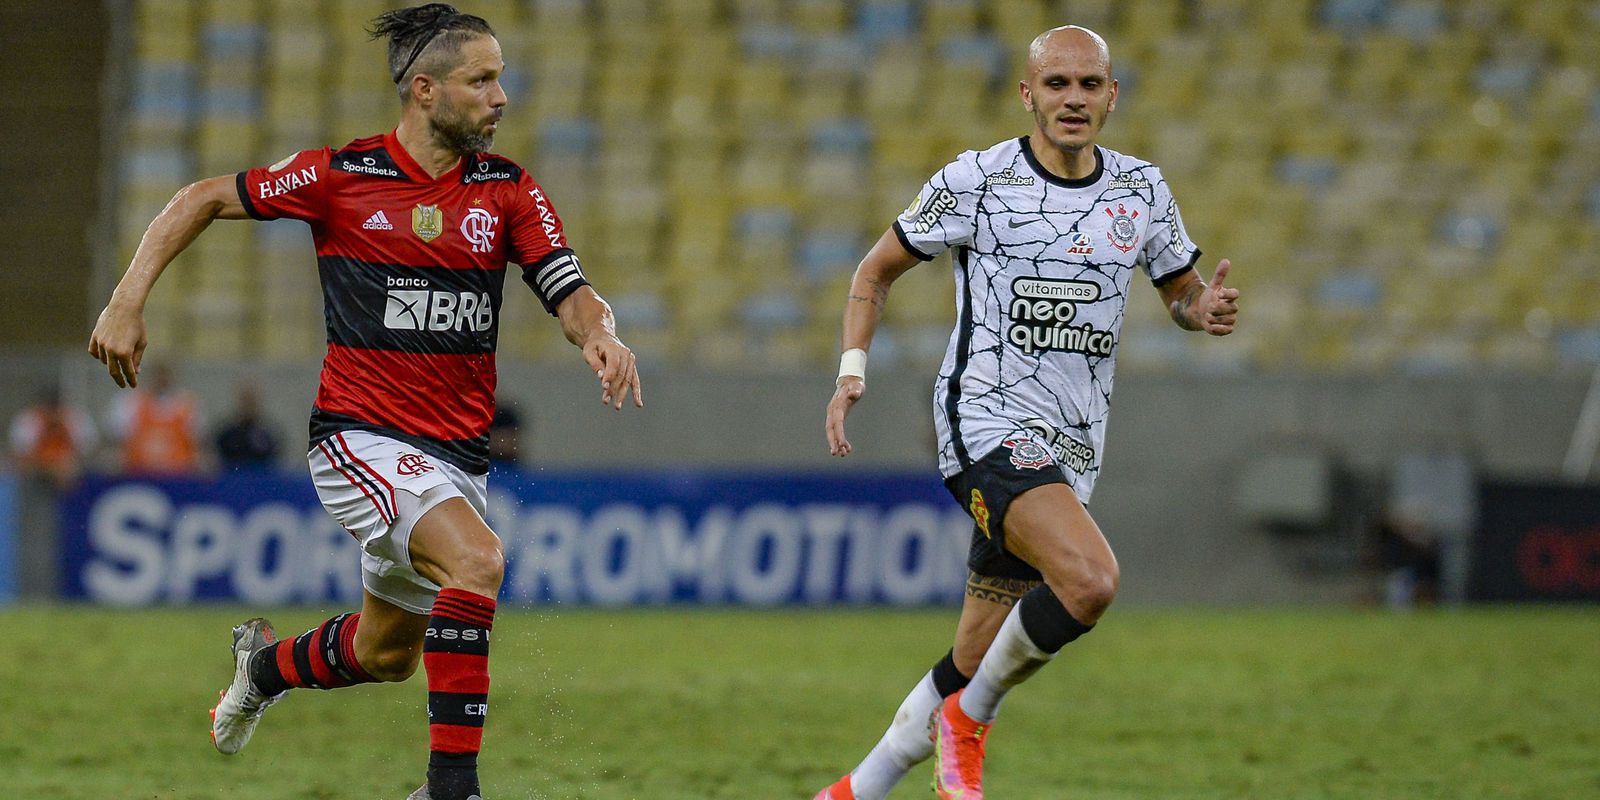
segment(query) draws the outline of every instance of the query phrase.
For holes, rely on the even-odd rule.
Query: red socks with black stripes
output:
[[[488,704],[489,679],[488,664],[489,641],[496,604],[495,599],[456,588],[444,588],[436,598],[423,647],[423,660],[427,675],[430,746],[428,785],[432,800],[466,800],[479,792],[477,761]]]
[[[251,678],[257,689],[270,697],[292,688],[309,688],[330,689],[376,681],[356,662],[353,644],[361,613],[341,614],[291,640],[282,640],[253,654],[249,667]]]
[[[496,605],[495,599],[457,588],[444,588],[435,600],[423,645],[423,662],[427,675],[430,754],[427,776],[432,800],[467,800],[479,792],[477,761],[488,704],[489,677],[488,666],[489,641]],[[258,690],[270,696],[295,688],[330,689],[375,681],[355,660],[353,642],[361,614],[346,612],[291,640],[282,640],[253,654],[249,667],[252,681]]]

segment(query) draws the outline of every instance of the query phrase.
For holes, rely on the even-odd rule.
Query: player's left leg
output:
[[[505,564],[500,541],[483,520],[475,506],[459,495],[435,504],[416,524],[409,541],[410,560],[416,572],[441,587],[433,604],[422,647],[422,657],[427,672],[430,752],[427,782],[419,795],[434,800],[470,800],[479,796],[477,762],[488,705],[490,635]]]
[[[367,592],[360,612],[339,614],[289,640],[279,640],[267,620],[255,618],[235,628],[235,653],[239,663],[234,682],[222,695],[212,714],[214,744],[225,754],[236,753],[247,744],[263,712],[293,688],[333,689],[377,681],[403,681],[414,673],[428,617],[413,614]]]
[[[1061,649],[1091,629],[1114,599],[1120,575],[1116,559],[1098,526],[1070,488],[1063,484],[1048,484],[1026,491],[1011,502],[1004,524],[1006,550],[1038,569],[1046,582],[1027,593],[1008,616],[970,683],[959,699],[960,709],[972,719],[985,724],[992,721],[1006,692],[1032,675]]]
[[[284,640],[260,651],[252,658],[251,671],[256,685],[271,693],[294,688],[334,689],[361,683],[405,681],[415,670],[428,617],[407,611],[365,590],[362,611],[338,615],[290,640]]]
[[[1068,643],[1090,630],[1114,597],[1118,577],[1116,561],[1099,530],[1070,488],[1063,483],[1047,483],[1024,490],[1009,502],[1003,517],[1003,545],[1007,558],[1019,558],[1042,574],[1045,582],[1026,592],[1007,616],[967,687],[946,700],[936,720],[936,792],[943,799],[981,800],[985,739],[1005,693],[1035,673]]]

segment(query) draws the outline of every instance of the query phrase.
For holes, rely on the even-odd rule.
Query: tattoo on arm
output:
[[[976,598],[1012,607],[1029,591],[1041,583],[1037,581],[986,576],[970,573],[966,585],[966,594]]]
[[[1181,328],[1192,331],[1197,331],[1203,328],[1189,318],[1189,310],[1205,289],[1205,283],[1197,282],[1188,287],[1181,297],[1171,303],[1169,307],[1169,313],[1176,324]]]
[[[848,296],[848,301],[868,303],[881,313],[886,305],[888,286],[874,279],[867,279],[867,283],[870,289],[870,296],[864,296],[851,292]]]

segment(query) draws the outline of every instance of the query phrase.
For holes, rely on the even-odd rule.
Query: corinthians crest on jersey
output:
[[[942,474],[952,476],[1003,444],[1019,429],[1034,430],[1051,461],[1064,467],[1069,484],[1087,502],[1099,469],[1118,341],[1135,270],[1158,283],[1189,270],[1199,253],[1184,229],[1170,189],[1154,164],[1098,147],[1094,172],[1080,179],[1066,179],[1043,168],[1024,137],[963,154],[932,177],[893,228],[904,248],[926,261],[949,250],[957,288],[957,317],[935,389],[934,401]],[[1024,461],[1035,463],[1040,455],[1029,444]]]

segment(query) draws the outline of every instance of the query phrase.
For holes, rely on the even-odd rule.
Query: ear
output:
[[[1019,92],[1026,110],[1032,114],[1035,110],[1031,95],[1031,89],[1027,80],[1019,81]]]
[[[432,102],[437,87],[432,77],[424,73],[415,73],[412,78],[410,86],[411,99],[420,105],[426,105]]]
[[[1110,96],[1107,111],[1109,113],[1115,110],[1117,96],[1119,86],[1116,79],[1112,79],[1110,85]]]

